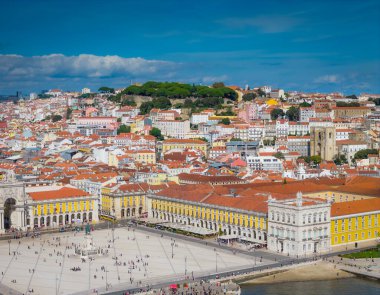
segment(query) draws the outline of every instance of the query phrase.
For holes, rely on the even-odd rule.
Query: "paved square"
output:
[[[50,235],[43,235],[39,238],[31,238],[10,241],[11,255],[8,254],[9,246],[7,241],[0,241],[0,283],[24,294],[29,294],[33,290],[33,294],[59,294],[88,293],[88,290],[94,289],[105,290],[108,282],[108,290],[123,286],[135,286],[141,281],[142,285],[151,284],[177,278],[184,278],[186,268],[186,273],[189,277],[209,274],[224,270],[231,270],[253,265],[252,257],[238,255],[211,247],[181,240],[173,240],[172,238],[125,228],[116,228],[114,234],[116,242],[112,243],[112,230],[100,230],[92,232],[95,246],[103,247],[109,251],[107,256],[95,256],[95,260],[89,263],[89,259],[82,263],[82,259],[74,254],[74,244],[84,243],[84,233],[67,232]],[[79,267],[81,271],[72,271],[73,267]]]

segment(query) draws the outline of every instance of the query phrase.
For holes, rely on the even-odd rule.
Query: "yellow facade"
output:
[[[133,155],[133,157],[136,162],[148,164],[156,164],[156,156],[155,152],[151,152],[141,151],[142,152],[136,151]]]
[[[146,206],[145,202],[146,196],[145,192],[134,193],[132,192],[119,193],[117,194],[112,192],[110,188],[105,187],[102,188],[101,211],[102,214],[105,215],[113,216],[119,219],[127,217],[133,217],[141,215],[144,212],[146,212]]]
[[[162,148],[163,153],[164,153],[173,149],[195,149],[200,151],[204,153],[205,155],[207,152],[207,144],[206,142],[202,143],[181,142],[179,142],[181,141],[173,143],[171,142],[165,142],[164,140]]]
[[[67,200],[63,201],[57,200],[58,201],[43,202],[45,201],[38,202],[31,206],[31,209],[33,212],[34,217],[37,217],[46,215],[63,213],[67,214],[76,213],[84,211],[88,211],[93,209],[95,200]]]
[[[345,244],[358,242],[366,240],[370,240],[375,239],[379,237],[380,229],[380,213],[371,214],[371,212],[367,212],[367,213],[336,217],[331,219],[331,245],[333,246]]]
[[[264,216],[260,216],[256,212],[246,213],[241,213],[236,211],[232,208],[219,209],[206,207],[201,204],[197,205],[191,205],[174,201],[166,201],[158,199],[152,199],[152,209],[162,211],[173,214],[178,214],[186,217],[197,218],[217,223],[220,226],[222,223],[232,225],[241,226],[260,229],[266,229],[267,220]],[[163,216],[159,216],[159,218],[163,219]]]

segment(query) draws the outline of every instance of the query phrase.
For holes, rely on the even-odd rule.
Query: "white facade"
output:
[[[179,120],[172,120],[170,121],[158,121],[153,124],[153,127],[158,127],[161,131],[162,135],[171,137],[176,138],[182,139],[186,138],[186,134],[190,132],[190,121],[188,120],[181,121]]]
[[[302,136],[307,134],[310,133],[309,124],[305,122],[289,122],[288,136],[289,135],[297,135]]]
[[[265,133],[265,129],[264,125],[262,125],[250,124],[249,128],[248,129],[248,140],[253,141],[260,141],[263,136],[264,138]]]
[[[194,125],[197,125],[201,123],[205,123],[207,122],[209,118],[209,114],[207,113],[193,113],[190,119],[190,123]]]
[[[281,160],[278,159],[272,156],[246,156],[246,161],[248,165],[252,170],[281,171],[283,167],[282,164]]]
[[[81,91],[82,94],[87,94],[91,93],[91,90],[88,88],[83,88]]]
[[[283,137],[288,135],[289,133],[289,121],[284,119],[280,119],[276,120],[276,137]]]
[[[268,201],[268,249],[271,251],[299,257],[330,251],[330,215],[331,203],[323,201],[317,201],[314,199],[303,199],[302,194],[299,192],[296,199],[286,200],[277,200],[270,198]]]
[[[310,117],[311,118],[314,118],[316,116],[315,109],[312,107],[301,107],[300,110],[300,121],[303,122],[309,122]]]
[[[345,155],[349,163],[351,163],[351,162],[354,158],[355,153],[361,150],[369,148],[367,147],[369,146],[365,143],[352,141],[350,140],[346,140],[348,141],[338,142],[337,141],[338,149],[338,153],[343,154]]]

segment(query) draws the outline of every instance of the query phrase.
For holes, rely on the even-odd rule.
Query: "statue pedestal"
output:
[[[75,254],[79,255],[82,258],[86,258],[98,255],[105,255],[106,251],[103,249],[99,247],[95,247],[93,243],[93,236],[90,234],[86,234],[84,237],[84,242],[80,245],[75,247]]]

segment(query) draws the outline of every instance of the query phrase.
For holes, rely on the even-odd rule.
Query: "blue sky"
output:
[[[292,90],[329,92],[340,91],[346,94],[365,92],[380,92],[380,1],[332,0],[309,1],[281,0],[277,1],[175,0],[150,1],[146,0],[134,1],[123,0],[93,1],[67,0],[63,1],[43,0],[0,0],[1,7],[0,28],[0,94],[14,93],[17,89],[26,92],[52,88],[73,89],[88,87],[95,89],[103,85],[117,87],[127,86],[130,82],[142,82],[148,80],[174,81],[209,84],[215,81],[223,81],[227,84],[256,86],[267,85]]]

